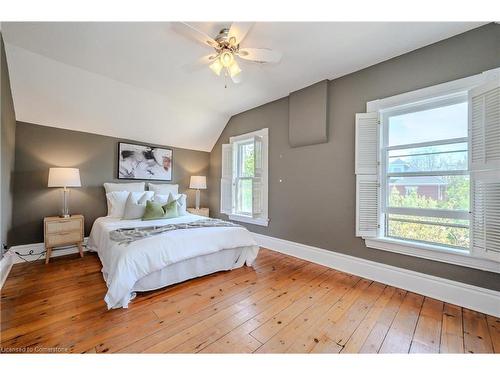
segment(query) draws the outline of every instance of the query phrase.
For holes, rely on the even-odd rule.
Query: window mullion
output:
[[[389,151],[398,150],[402,150],[414,148],[419,148],[433,146],[445,145],[457,143],[464,143],[468,142],[468,138],[466,137],[462,137],[460,138],[454,138],[435,141],[423,142],[391,146],[387,146],[386,150]]]
[[[389,214],[407,215],[411,216],[430,217],[443,218],[465,220],[469,220],[470,215],[469,211],[461,210],[454,210],[432,209],[413,208],[403,207],[387,207],[385,211]]]
[[[412,172],[394,172],[386,173],[387,178],[388,177],[402,177],[423,176],[450,176],[465,175],[469,175],[469,172],[466,170],[444,170],[442,171],[434,171]]]

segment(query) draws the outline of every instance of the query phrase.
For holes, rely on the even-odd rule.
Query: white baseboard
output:
[[[22,263],[26,261],[34,261],[40,259],[45,259],[45,255],[23,255],[24,260],[15,253],[18,252],[21,254],[27,254],[32,250],[35,254],[39,254],[45,251],[44,243],[37,243],[35,244],[20,245],[11,247],[7,253],[10,253],[13,258],[13,264]],[[65,247],[52,249],[51,258],[61,256],[77,253],[80,252],[76,246],[69,246]],[[85,237],[83,242],[84,246],[83,248],[84,252],[87,251],[86,245],[87,241],[87,237]]]
[[[256,240],[260,246],[302,259],[365,278],[427,296],[494,316],[500,317],[500,292],[450,280],[371,261],[311,246],[272,237],[253,233]]]
[[[0,289],[2,288],[11,270],[14,263],[14,258],[11,253],[8,252],[4,254],[4,255],[0,261]]]

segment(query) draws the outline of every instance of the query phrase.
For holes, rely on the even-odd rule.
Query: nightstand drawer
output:
[[[47,234],[71,232],[81,232],[81,220],[76,220],[72,219],[70,220],[65,220],[49,222],[46,223],[46,232]]]
[[[46,239],[46,247],[54,247],[78,242],[83,241],[81,232],[77,231],[70,232],[63,232],[56,234],[47,234]]]

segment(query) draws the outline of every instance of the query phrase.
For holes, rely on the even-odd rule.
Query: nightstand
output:
[[[187,210],[189,213],[201,216],[209,217],[209,208],[198,208],[200,209],[192,208],[187,208]]]
[[[82,246],[84,235],[84,217],[81,215],[73,215],[67,218],[57,217],[44,217],[44,240],[46,252],[46,259],[45,264],[49,263],[51,253],[54,247],[72,245],[76,245],[79,250],[80,256],[83,257],[83,250]]]

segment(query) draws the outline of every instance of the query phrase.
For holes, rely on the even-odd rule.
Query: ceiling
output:
[[[285,96],[294,91],[324,79],[333,79],[482,25],[483,23],[353,23],[259,22],[254,24],[242,46],[248,47],[271,48],[283,52],[282,62],[275,65],[262,65],[245,61],[241,62],[243,82],[239,84],[228,83],[226,89],[224,79],[216,76],[206,67],[195,69],[193,64],[198,58],[211,52],[210,47],[204,46],[175,32],[171,23],[107,22],[62,23],[58,22],[27,22],[23,23],[2,23],[17,121],[21,121],[178,147],[207,151],[211,150],[231,116]],[[190,23],[212,37],[222,28],[230,23]]]

